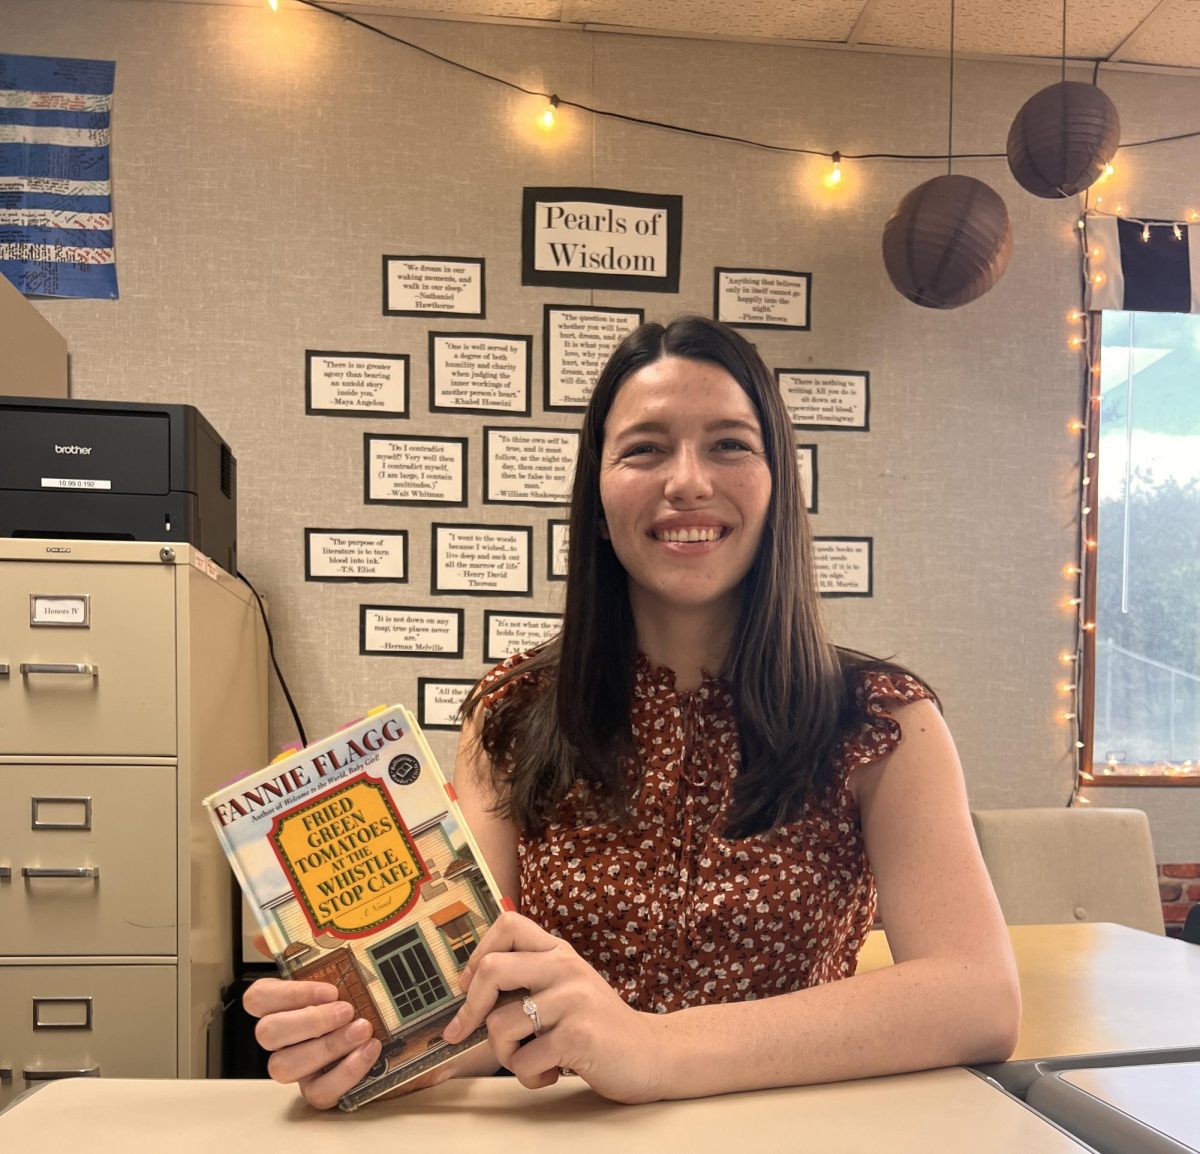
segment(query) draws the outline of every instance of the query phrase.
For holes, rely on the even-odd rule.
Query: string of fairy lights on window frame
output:
[[[1081,790],[1096,782],[1094,737],[1095,698],[1085,689],[1095,683],[1099,501],[1099,451],[1102,357],[1100,309],[1088,309],[1090,295],[1107,285],[1116,257],[1099,238],[1093,236],[1089,224],[1097,220],[1123,221],[1136,227],[1140,242],[1149,245],[1154,235],[1169,231],[1173,243],[1183,243],[1187,226],[1200,223],[1200,210],[1190,209],[1179,219],[1144,219],[1127,214],[1125,205],[1118,201],[1112,210],[1104,210],[1104,195],[1097,195],[1094,209],[1089,207],[1087,194],[1077,224],[1083,301],[1067,315],[1074,329],[1067,343],[1082,353],[1081,413],[1069,423],[1069,431],[1079,438],[1079,551],[1076,560],[1063,568],[1071,584],[1067,604],[1076,617],[1076,650],[1059,655],[1070,676],[1059,686],[1067,701],[1060,718],[1070,724],[1076,759],[1075,781],[1068,805],[1089,805]],[[1116,168],[1110,161],[1099,184],[1113,176]],[[1177,775],[1166,774],[1167,780],[1177,780]],[[1139,775],[1137,781],[1144,783],[1147,777]],[[1119,784],[1129,784],[1123,776]]]
[[[1079,439],[1078,555],[1062,569],[1068,585],[1064,606],[1073,613],[1076,625],[1074,649],[1058,655],[1064,670],[1056,682],[1061,701],[1057,718],[1069,728],[1075,774],[1067,806],[1089,804],[1081,790],[1095,780],[1092,773],[1094,700],[1087,688],[1094,677],[1101,348],[1099,314],[1088,311],[1089,288],[1105,283],[1107,253],[1088,240],[1088,216],[1107,215],[1127,220],[1122,203],[1106,211],[1101,194],[1089,208],[1090,187],[1113,177],[1116,148],[1130,149],[1200,138],[1199,130],[1119,144],[1119,118],[1098,84],[1100,61],[1093,59],[1091,84],[1066,81],[1066,0],[1063,4],[1062,79],[1033,95],[1016,115],[1005,152],[955,152],[952,147],[954,79],[954,0],[950,0],[950,136],[945,153],[873,152],[849,153],[836,149],[782,145],[614,111],[524,86],[436,52],[318,0],[290,0],[294,4],[340,19],[452,68],[546,102],[536,115],[537,127],[552,134],[563,110],[777,153],[829,159],[820,181],[832,195],[847,186],[845,162],[910,161],[952,165],[953,160],[1007,160],[1014,179],[1029,193],[1049,199],[1079,196],[1082,208],[1076,226],[1080,265],[1079,300],[1068,310],[1068,347],[1079,352],[1082,382],[1079,414],[1068,423],[1069,433]],[[1012,239],[1002,202],[991,220],[964,221],[953,195],[935,207],[941,219],[904,220],[902,232],[925,232],[932,251],[914,255],[932,257],[927,263],[934,268],[947,266],[946,256],[965,258],[978,285],[950,293],[919,285],[892,284],[914,303],[935,308],[955,308],[987,292],[1003,273]],[[990,234],[989,249],[961,254],[948,250],[964,222]],[[1152,229],[1170,228],[1178,241],[1186,224],[1200,222],[1200,212],[1190,210],[1185,221],[1140,221],[1142,239],[1148,243]],[[1040,132],[1054,116],[1064,124],[1065,132]],[[901,202],[888,225],[905,211],[912,194]],[[947,175],[925,184],[934,184],[968,179]],[[265,0],[272,11],[280,10],[279,0]],[[885,227],[885,264],[889,238]]]

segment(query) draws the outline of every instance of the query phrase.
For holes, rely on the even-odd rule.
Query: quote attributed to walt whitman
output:
[[[522,284],[678,293],[682,228],[682,197],[603,189],[542,187],[524,189],[523,214]]]

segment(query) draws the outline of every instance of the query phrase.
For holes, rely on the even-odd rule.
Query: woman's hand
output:
[[[242,999],[246,1012],[259,1019],[254,1034],[261,1047],[271,1052],[267,1068],[272,1079],[283,1084],[297,1083],[307,1102],[322,1110],[336,1105],[340,1097],[362,1079],[380,1055],[381,1047],[366,1019],[356,1018],[351,1004],[338,1000],[336,987],[326,982],[264,978],[252,983]]]
[[[656,1101],[656,1051],[661,1045],[663,1017],[634,1011],[570,945],[521,915],[506,911],[486,933],[469,960],[460,981],[467,1000],[442,1034],[453,1045],[486,1021],[492,1052],[526,1087],[539,1088],[555,1083],[564,1067],[581,1076],[598,1094],[618,1102]],[[504,991],[528,991],[540,1023],[535,1037],[533,1018],[522,1007],[522,999],[503,1000]]]

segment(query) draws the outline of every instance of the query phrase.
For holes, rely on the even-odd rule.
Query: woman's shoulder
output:
[[[545,687],[549,680],[548,665],[544,648],[526,650],[506,658],[481,678],[478,685],[479,702],[483,709],[485,717],[506,698],[522,689]]]
[[[887,662],[869,662],[846,669],[846,688],[850,699],[848,724],[844,726],[840,761],[847,768],[873,762],[892,752],[903,738],[902,726],[893,713],[900,707],[922,699],[932,701],[940,710],[940,703],[934,690],[923,680],[911,671]]]

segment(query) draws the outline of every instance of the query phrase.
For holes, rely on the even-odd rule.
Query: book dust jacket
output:
[[[379,711],[210,795],[203,803],[283,977],[327,981],[370,1022],[383,1050],[369,1074],[340,1100],[341,1109],[352,1110],[486,1040],[484,1027],[452,1047],[440,1035],[465,998],[458,990],[459,975],[486,928],[496,919],[503,900],[416,721],[401,705]]]

